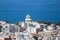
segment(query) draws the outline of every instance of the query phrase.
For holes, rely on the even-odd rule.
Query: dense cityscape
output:
[[[32,20],[30,15],[27,15],[24,22],[20,22],[12,24],[8,23],[5,21],[0,21],[0,40],[60,40],[60,26],[56,24],[52,23],[48,25],[48,24],[41,22],[40,23],[36,21],[34,21]]]

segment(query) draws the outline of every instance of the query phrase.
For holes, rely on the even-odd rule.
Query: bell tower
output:
[[[31,16],[30,15],[26,15],[25,22],[26,23],[31,23]]]

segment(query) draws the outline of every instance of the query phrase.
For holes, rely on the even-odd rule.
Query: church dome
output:
[[[25,19],[26,20],[31,20],[31,16],[29,15],[27,15]]]
[[[28,15],[27,14],[26,18],[30,18],[32,16]]]

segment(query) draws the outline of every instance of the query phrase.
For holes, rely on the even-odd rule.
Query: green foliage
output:
[[[14,23],[17,25],[19,25],[19,22]]]
[[[60,26],[60,21],[58,21],[57,24],[58,25]]]
[[[42,23],[50,25],[53,23],[49,21],[38,21],[38,23]]]
[[[5,20],[3,20],[7,23],[9,23],[9,21]]]

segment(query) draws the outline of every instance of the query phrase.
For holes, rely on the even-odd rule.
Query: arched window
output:
[[[0,26],[0,32],[2,32],[2,26]]]

